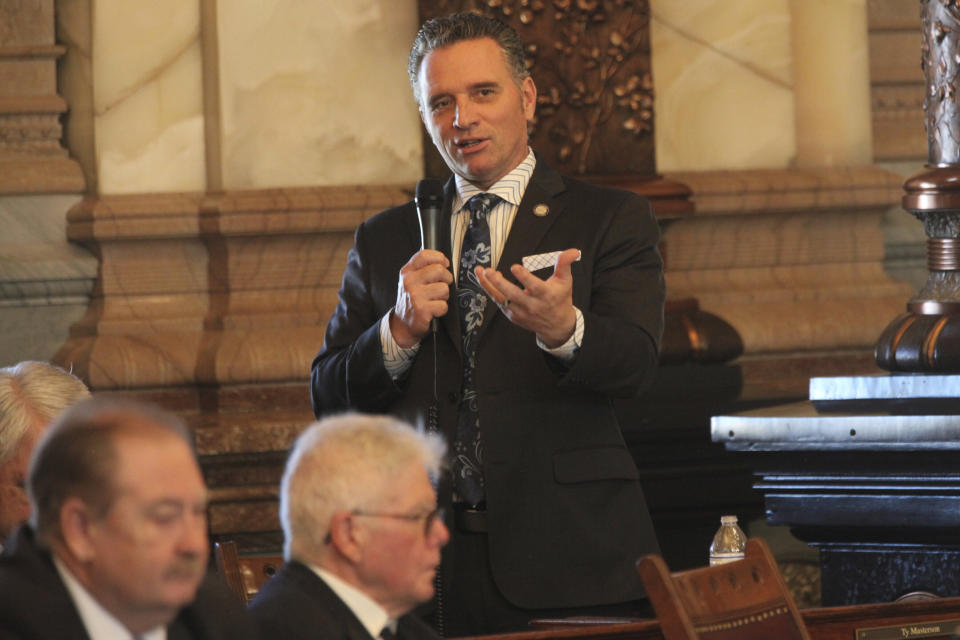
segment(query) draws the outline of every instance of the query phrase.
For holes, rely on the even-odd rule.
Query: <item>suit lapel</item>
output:
[[[178,616],[167,628],[167,640],[191,640],[192,635]]]
[[[522,258],[537,248],[550,228],[562,213],[564,204],[563,199],[558,197],[565,188],[561,176],[539,161],[524,194],[499,261],[498,268],[513,284],[517,282],[508,269],[514,264],[522,262]],[[547,215],[534,215],[534,208],[543,205],[547,207]]]
[[[294,561],[288,564],[284,570],[288,572],[291,583],[307,595],[309,599],[316,601],[318,610],[328,611],[336,621],[339,628],[336,635],[344,640],[374,640],[360,621],[352,611],[321,578],[310,569],[301,563]]]
[[[397,632],[397,636],[398,640],[439,640],[439,636],[423,621],[416,617],[416,613],[409,613],[400,617],[398,621]]]

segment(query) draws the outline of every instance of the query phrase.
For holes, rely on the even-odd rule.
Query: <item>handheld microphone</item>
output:
[[[435,179],[422,179],[417,183],[415,200],[420,226],[422,249],[439,250],[440,217],[444,198],[442,181]],[[431,323],[431,329],[435,334],[437,331],[437,318],[432,318]]]
[[[417,184],[415,201],[419,219],[422,244],[422,249],[438,250],[439,246],[440,213],[442,208],[444,195],[441,181],[436,179],[422,179]]]

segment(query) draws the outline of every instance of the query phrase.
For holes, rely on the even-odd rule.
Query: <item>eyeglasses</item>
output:
[[[413,522],[424,520],[424,535],[428,537],[435,522],[444,518],[444,509],[439,507],[425,513],[422,512],[409,514],[374,512],[359,510],[354,510],[350,513],[355,516],[366,517],[373,517],[397,519]]]

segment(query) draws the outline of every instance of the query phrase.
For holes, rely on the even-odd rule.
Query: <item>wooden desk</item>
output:
[[[858,629],[914,625],[951,620],[960,620],[960,597],[911,602],[856,605],[801,610],[801,612],[812,640],[857,640],[856,633]],[[534,631],[478,637],[487,639],[496,638],[500,640],[663,640],[657,620],[646,620],[621,624],[607,624],[581,620],[550,621],[550,627]],[[949,631],[942,636],[925,636],[917,635],[912,637],[945,638],[953,637]]]

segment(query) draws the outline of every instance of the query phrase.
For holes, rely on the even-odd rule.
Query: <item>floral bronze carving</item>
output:
[[[960,162],[960,110],[956,94],[960,77],[960,3],[955,0],[921,0],[923,11],[923,31],[921,67],[925,75],[927,89],[924,100],[925,124],[928,136],[928,158],[931,164],[942,165]]]

